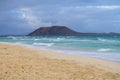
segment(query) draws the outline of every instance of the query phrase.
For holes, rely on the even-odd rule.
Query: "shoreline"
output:
[[[0,79],[9,80],[24,80],[22,79],[29,80],[37,79],[48,80],[65,80],[63,79],[70,80],[76,80],[74,79],[83,80],[99,80],[97,79],[103,80],[101,79],[110,80],[119,80],[120,78],[120,63],[112,61],[96,58],[85,56],[80,56],[69,54],[65,54],[52,51],[39,49],[22,46],[11,44],[0,43],[0,71]]]
[[[38,46],[28,44],[16,43],[2,42],[0,42],[1,43],[14,45],[19,46],[27,47],[37,49],[43,50],[47,50],[55,52],[65,54],[69,54],[67,55],[71,54],[69,55],[83,56],[96,58],[100,59],[107,60],[115,62],[120,62],[120,57],[119,59],[120,53],[105,52],[98,52],[94,51],[82,50],[77,50],[71,49],[73,50],[68,49],[60,48],[59,49],[55,47],[52,47]],[[113,56],[114,54],[114,58]]]

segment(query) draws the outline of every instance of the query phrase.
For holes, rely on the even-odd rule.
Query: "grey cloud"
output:
[[[26,34],[35,29],[41,26],[58,25],[63,25],[68,26],[73,29],[82,32],[120,32],[119,29],[120,31],[120,14],[119,16],[120,10],[120,0],[103,0],[105,1],[99,0],[66,0],[62,1],[58,0],[10,0],[1,0],[0,3],[0,34]],[[8,33],[4,32],[7,30]]]

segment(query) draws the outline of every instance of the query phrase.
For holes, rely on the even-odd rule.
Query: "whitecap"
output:
[[[107,40],[102,38],[98,38],[99,41],[107,41]]]
[[[112,49],[108,48],[100,48],[102,49],[98,49],[97,51],[102,52],[107,52],[114,51]]]
[[[8,36],[7,38],[11,39],[16,40],[17,38],[13,36]]]
[[[52,41],[61,41],[66,39],[61,38],[57,38]]]
[[[36,41],[40,39],[34,39]]]
[[[108,39],[98,38],[99,41],[106,42],[116,42],[118,40]]]
[[[55,44],[53,43],[33,43],[33,45],[38,46],[47,46],[49,47]]]

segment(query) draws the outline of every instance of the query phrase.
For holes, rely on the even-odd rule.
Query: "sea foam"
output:
[[[47,46],[49,47],[55,44],[53,43],[33,43],[33,45],[38,46]]]
[[[100,48],[102,49],[98,49],[97,51],[102,52],[110,52],[114,50],[107,48]]]

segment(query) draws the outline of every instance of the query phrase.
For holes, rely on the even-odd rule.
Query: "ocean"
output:
[[[4,42],[17,44],[20,45],[20,44],[24,45],[28,45],[39,48],[47,49],[56,51],[60,52],[73,54],[78,55],[82,55],[96,57],[100,58],[105,59],[116,61],[120,61],[120,35],[116,34],[82,34],[80,35],[58,36],[60,35],[52,36],[48,36],[50,35],[42,36],[10,36],[0,37],[0,42]]]

